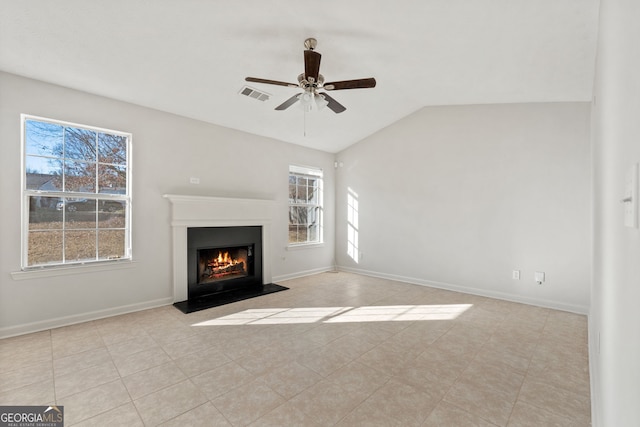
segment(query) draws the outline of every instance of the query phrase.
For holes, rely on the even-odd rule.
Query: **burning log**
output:
[[[201,280],[214,280],[229,276],[242,275],[246,274],[245,262],[241,259],[236,259],[230,256],[228,252],[224,252],[220,251],[217,256],[206,261],[204,270],[202,271]]]
[[[244,262],[238,262],[240,263],[226,265],[218,267],[215,267],[210,264],[208,265],[211,267],[213,276],[220,275],[224,275],[244,272],[245,268],[244,266]]]

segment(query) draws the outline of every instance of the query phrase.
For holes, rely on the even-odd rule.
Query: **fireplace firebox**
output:
[[[253,274],[254,260],[253,262],[254,244],[246,246],[214,248],[202,248],[197,250],[198,258],[197,274],[198,284],[203,284],[245,277]]]
[[[238,227],[196,227],[187,229],[188,293],[189,300],[209,296],[213,297],[223,294],[263,285],[262,268],[262,226],[240,226]]]

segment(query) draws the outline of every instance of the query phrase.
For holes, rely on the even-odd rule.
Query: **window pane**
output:
[[[305,221],[300,223],[302,224],[309,225],[317,222],[317,211],[315,207],[303,207],[299,208],[305,212],[300,212],[301,218],[302,219]]]
[[[126,155],[127,143],[127,138],[123,136],[100,133],[98,136],[98,161],[102,163],[108,163],[112,164],[125,165],[127,159]]]
[[[299,185],[296,189],[296,202],[301,203],[306,203],[307,199],[307,186],[305,185]]]
[[[125,228],[126,223],[125,218],[125,206],[124,202],[114,201],[99,201],[100,211],[98,215],[98,228],[104,229]]]
[[[314,225],[310,225],[307,229],[308,231],[307,240],[310,242],[316,242],[318,241],[319,233],[319,228],[317,224],[312,224]]]
[[[317,186],[311,186],[313,187],[308,187],[308,203],[317,204],[319,203],[319,192]]]
[[[33,196],[29,198],[29,230],[37,230],[62,229],[62,223],[63,219],[62,212],[55,209],[60,198],[54,197]]]
[[[295,203],[296,199],[296,187],[295,183],[293,184],[290,183],[289,186],[289,203]]]
[[[96,132],[91,130],[72,127],[65,127],[64,140],[65,141],[64,148],[64,157],[67,159],[74,159],[95,161],[97,157],[96,148]]]
[[[96,165],[95,163],[67,160],[65,163],[65,191],[84,192],[95,193],[96,179]]]
[[[96,229],[96,200],[92,199],[76,198],[66,198],[59,203],[60,209],[64,208],[66,210],[65,219],[65,229],[85,229],[87,228]]]
[[[305,225],[300,226],[294,225],[289,225],[289,242],[294,243],[303,243],[307,242],[307,229]]]
[[[62,162],[58,159],[53,159],[34,156],[26,156],[25,160],[26,178],[26,188],[30,190],[51,191],[62,191]]]
[[[63,259],[62,254],[63,231],[29,231],[28,236],[28,266],[38,265],[52,263],[61,263]]]
[[[121,166],[104,164],[98,164],[98,192],[108,194],[126,194],[126,176],[127,174],[125,166]]]
[[[289,225],[289,242],[293,243],[297,243],[298,241],[297,225]]]
[[[308,208],[304,206],[294,206],[290,208],[290,224],[308,224]]]
[[[102,260],[111,259],[118,259],[124,257],[125,253],[125,230],[100,230],[98,233],[98,258]]]
[[[80,230],[78,231],[71,231],[65,232],[64,248],[65,258],[66,262],[73,261],[77,261],[96,260],[96,230]]]
[[[26,154],[31,154],[44,156],[61,157],[63,144],[63,126],[50,123],[27,120],[25,124],[25,150]]]

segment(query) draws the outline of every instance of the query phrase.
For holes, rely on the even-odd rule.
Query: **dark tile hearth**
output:
[[[186,314],[202,310],[227,304],[264,295],[282,291],[289,289],[289,288],[275,284],[264,284],[266,285],[255,286],[218,293],[204,296],[172,304],[181,311]]]

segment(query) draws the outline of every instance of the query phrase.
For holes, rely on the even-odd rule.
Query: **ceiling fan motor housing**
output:
[[[318,73],[318,77],[317,81],[313,81],[313,78],[307,81],[305,74],[303,73],[298,76],[298,80],[300,87],[306,91],[314,91],[322,87],[324,83],[324,76]]]

